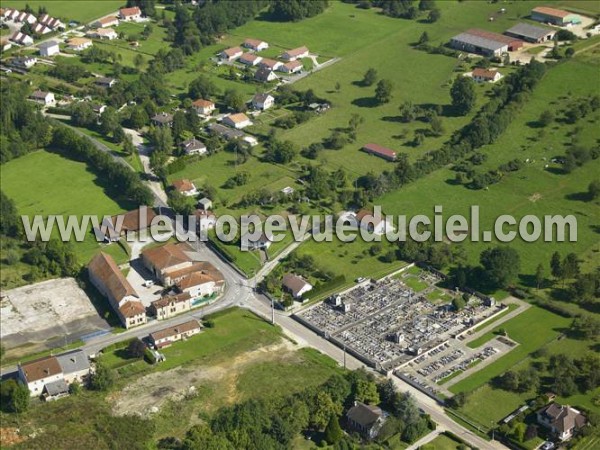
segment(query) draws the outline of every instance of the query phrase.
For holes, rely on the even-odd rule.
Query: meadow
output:
[[[104,215],[113,215],[121,212],[132,205],[120,204],[114,199],[119,197],[104,182],[88,170],[84,163],[72,161],[56,154],[40,150],[11,161],[2,165],[2,189],[15,203],[19,214],[31,216],[40,215],[45,217],[51,214],[64,216],[75,215],[79,217],[85,214]],[[102,246],[97,243],[90,231],[82,242],[72,242],[80,264],[86,264],[101,248],[111,254],[120,263],[127,262],[128,255],[117,245]],[[2,264],[3,278],[17,275]],[[19,271],[27,266],[15,266]]]
[[[22,10],[28,4],[36,13],[40,6],[44,6],[48,10],[48,14],[68,21],[73,20],[83,24],[116,11],[125,5],[125,1],[119,0],[96,0],[92,1],[80,0],[59,1],[23,0],[5,0],[1,3],[3,8],[12,8]]]

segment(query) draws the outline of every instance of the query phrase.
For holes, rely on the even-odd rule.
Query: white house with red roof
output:
[[[245,39],[244,43],[242,45],[245,47],[255,51],[261,51],[269,48],[269,44],[267,42],[260,40],[248,38],[249,39]]]
[[[297,48],[284,52],[281,56],[281,58],[287,61],[294,61],[309,56],[309,50],[306,46],[302,46],[302,47]]]
[[[132,21],[136,22],[140,20],[142,17],[142,13],[140,8],[136,6],[136,7],[125,8],[121,8],[119,11],[119,16],[120,20],[127,21]]]
[[[499,71],[481,68],[475,68],[471,75],[475,82],[480,83],[489,82],[494,83],[502,78],[502,74]]]
[[[219,57],[224,60],[228,61],[232,61],[237,59],[242,56],[243,52],[243,50],[239,47],[231,47],[233,48],[228,48],[219,53]]]
[[[212,114],[215,109],[215,105],[213,101],[203,99],[199,99],[192,102],[192,107],[196,110],[197,114],[207,116]]]
[[[119,24],[119,18],[115,16],[108,16],[103,18],[99,19],[92,24],[93,27],[98,28],[105,28],[109,27],[118,26]]]
[[[255,66],[259,64],[261,62],[263,58],[262,57],[252,53],[245,53],[237,60],[241,63],[250,66]]]
[[[296,61],[291,61],[284,64],[279,68],[280,71],[291,74],[296,73],[301,71],[303,67],[303,65],[301,61],[295,60]]]

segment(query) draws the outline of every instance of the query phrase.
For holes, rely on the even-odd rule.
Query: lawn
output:
[[[441,434],[433,440],[428,444],[422,447],[423,449],[440,450],[454,450],[459,449],[460,443],[454,440],[443,434]]]
[[[409,276],[402,278],[403,283],[407,284],[406,285],[417,293],[422,291],[428,287],[427,283],[413,276]]]
[[[75,0],[55,0],[51,1],[27,0],[6,0],[2,2],[2,8],[12,8],[22,10],[28,4],[36,13],[40,6],[45,6],[50,15],[63,19],[67,21],[72,20],[82,23],[86,23],[98,18],[117,11],[120,7],[124,7],[126,2],[123,0],[97,0],[93,1]]]
[[[45,217],[50,214],[67,216],[74,215],[80,217],[85,214],[96,215],[113,215],[121,212],[132,205],[121,205],[113,199],[119,197],[107,187],[104,182],[88,170],[85,163],[76,162],[46,151],[36,151],[2,165],[2,189],[16,204],[19,213],[32,217],[38,214]],[[83,242],[73,242],[80,264],[86,264],[101,247],[91,233],[87,233]],[[125,252],[117,245],[102,246],[102,248],[115,256],[119,263],[125,262],[128,258]]]
[[[480,386],[514,366],[526,358],[533,352],[556,338],[570,326],[571,320],[560,316],[536,306],[531,306],[530,308],[474,341],[470,346],[483,345],[493,337],[499,328],[506,330],[508,337],[520,344],[489,365],[450,387],[450,391],[454,393],[471,391]]]

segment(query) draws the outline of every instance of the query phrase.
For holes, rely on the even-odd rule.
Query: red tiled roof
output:
[[[192,320],[167,328],[160,330],[150,334],[150,337],[153,342],[162,339],[178,335],[179,334],[201,329],[201,325],[195,320]]]
[[[181,192],[185,192],[194,190],[195,188],[194,184],[191,181],[187,179],[183,179],[181,180],[174,180],[172,184],[177,191]]]
[[[304,53],[308,52],[308,48],[305,46],[303,46],[298,48],[290,50],[285,52],[285,54],[292,57],[297,56]]]
[[[237,54],[244,51],[239,47],[233,47],[231,48],[226,49],[222,52],[224,53],[229,57],[235,56]]]
[[[145,314],[145,308],[140,301],[128,301],[122,305],[119,309],[124,318],[134,317],[141,314]]]
[[[363,146],[363,150],[380,155],[382,155],[391,158],[395,158],[396,156],[396,152],[388,148],[373,143],[369,143]]]
[[[21,368],[24,373],[26,378],[29,383],[62,373],[62,369],[56,357],[54,356],[47,356],[22,364],[21,363]]]
[[[181,243],[171,243],[162,246],[149,249],[142,252],[143,257],[156,269],[161,270],[190,261],[190,258],[186,255],[184,251],[186,248],[185,244]]]
[[[111,256],[103,252],[101,252],[93,257],[88,266],[88,271],[93,274],[100,280],[105,288],[117,302],[128,296],[139,297],[134,289],[124,276]]]
[[[192,105],[196,107],[203,107],[201,108],[213,107],[215,106],[214,102],[208,100],[202,99],[198,99],[193,102]]]
[[[131,7],[129,8],[124,8],[120,9],[120,12],[122,16],[127,17],[127,16],[140,15],[141,13],[141,11],[139,7]]]
[[[494,78],[498,72],[494,70],[490,70],[482,68],[475,68],[471,74],[475,77],[479,77],[489,79],[494,79]]]

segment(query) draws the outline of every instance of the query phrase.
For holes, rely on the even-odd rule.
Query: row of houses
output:
[[[52,31],[63,30],[66,28],[64,23],[57,19],[47,14],[43,14],[37,17],[31,13],[25,12],[10,8],[5,9],[0,9],[0,18],[4,21],[33,25],[37,24],[49,29]]]

